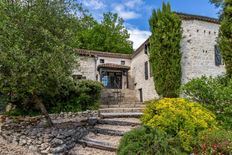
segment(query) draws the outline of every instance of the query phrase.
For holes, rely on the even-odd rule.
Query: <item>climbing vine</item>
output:
[[[156,90],[158,94],[164,97],[174,97],[178,96],[178,90],[181,84],[181,67],[180,60],[181,62],[180,42],[182,37],[181,24],[181,20],[178,15],[171,11],[171,7],[169,3],[163,3],[162,10],[158,9],[153,11],[152,15],[149,20],[150,28],[152,34],[150,38],[150,61],[152,69],[153,76]]]

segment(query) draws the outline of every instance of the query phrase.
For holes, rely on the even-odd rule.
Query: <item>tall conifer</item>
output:
[[[150,62],[152,67],[155,86],[158,94],[164,97],[174,97],[178,96],[178,90],[181,84],[181,66],[180,62],[181,60],[180,43],[182,35],[181,30],[181,21],[179,17],[174,13],[171,10],[170,4],[168,2],[167,4],[163,3],[162,10],[158,9],[153,11],[152,15],[149,21],[150,27],[152,34],[150,38]]]

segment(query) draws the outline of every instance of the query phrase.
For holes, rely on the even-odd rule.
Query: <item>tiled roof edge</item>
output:
[[[196,15],[184,13],[178,12],[173,12],[178,15],[179,15],[181,19],[186,20],[199,20],[213,23],[217,24],[221,23],[219,21],[219,19],[205,16]]]
[[[97,51],[91,50],[79,49],[75,49],[79,55],[84,56],[88,56],[93,57],[97,56],[104,57],[116,58],[131,59],[131,54],[125,54],[117,53],[107,52]]]

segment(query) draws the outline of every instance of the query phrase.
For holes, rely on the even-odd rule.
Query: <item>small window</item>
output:
[[[144,46],[144,50],[145,54],[148,54],[149,52],[150,44],[145,44]]]
[[[125,65],[125,61],[122,60],[121,63],[121,65]]]
[[[145,65],[145,80],[148,80],[148,62],[146,60]]]
[[[82,75],[74,75],[72,76],[74,80],[78,80],[82,79]]]
[[[215,65],[218,66],[222,65],[223,63],[222,62],[222,58],[220,50],[218,45],[215,45],[215,49],[214,47],[215,51]]]
[[[100,59],[100,63],[104,63],[104,59]]]
[[[144,49],[145,54],[148,54],[148,47],[146,43]]]

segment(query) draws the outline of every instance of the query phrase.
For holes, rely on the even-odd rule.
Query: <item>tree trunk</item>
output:
[[[42,114],[44,115],[49,127],[52,127],[53,125],[53,123],[44,105],[42,101],[37,95],[33,95],[33,100],[34,102],[38,107],[41,111]]]

